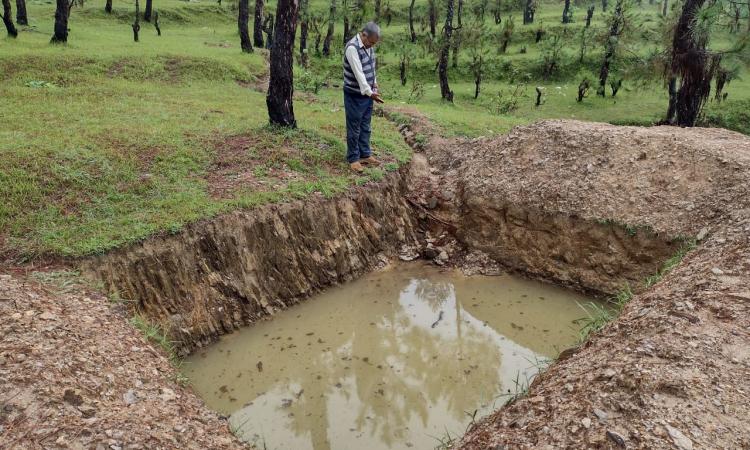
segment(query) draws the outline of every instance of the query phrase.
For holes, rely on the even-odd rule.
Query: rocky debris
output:
[[[693,442],[678,429],[667,424],[665,427],[669,435],[672,439],[675,445],[681,450],[692,450],[693,446]]]
[[[0,317],[7,318],[0,321],[0,448],[14,449],[59,448],[82,449],[144,449],[148,448],[225,449],[244,447],[231,433],[227,424],[206,408],[191,391],[173,382],[175,371],[167,358],[130,325],[122,308],[112,304],[103,296],[79,284],[66,284],[64,289],[38,281],[45,276],[31,276],[9,268],[9,273],[0,273]]]

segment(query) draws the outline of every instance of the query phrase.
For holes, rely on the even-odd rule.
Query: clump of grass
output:
[[[648,277],[644,280],[644,284],[647,288],[652,286],[659,282],[662,278],[681,262],[687,253],[696,248],[698,242],[693,238],[681,238],[682,243],[677,252],[673,256],[666,260],[660,269],[654,274]]]

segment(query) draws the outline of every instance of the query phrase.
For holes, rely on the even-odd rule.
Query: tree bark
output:
[[[109,14],[113,13],[112,12],[112,0],[106,0],[105,7],[105,12]]]
[[[139,21],[140,17],[139,4],[139,0],[135,0],[135,13],[134,22],[132,25],[134,40],[134,42],[139,42],[139,37],[140,25]]]
[[[270,13],[266,15],[266,16],[263,22],[263,30],[266,34],[265,44],[267,49],[271,49],[273,47],[274,33],[274,16]]]
[[[533,23],[534,19],[535,9],[534,4],[534,0],[526,0],[523,16],[523,24],[529,24]]]
[[[241,49],[243,53],[253,53],[253,48],[249,33],[248,23],[249,21],[249,0],[239,0],[238,5],[238,29],[240,37]]]
[[[2,19],[6,28],[8,36],[12,38],[17,38],[18,32],[13,21],[12,10],[11,4],[10,0],[2,0],[3,10]]]
[[[464,2],[464,0],[458,0],[457,19],[457,27],[455,31],[455,35],[453,36],[452,55],[452,67],[455,68],[458,66],[458,59],[461,42],[462,17]]]
[[[667,14],[668,10],[668,0],[662,0],[662,15],[664,18]]]
[[[16,0],[16,9],[17,7],[16,16],[16,21],[18,25],[22,25],[27,26],[28,24],[28,20],[27,13],[26,4],[25,0]]]
[[[564,9],[562,15],[562,23],[567,25],[570,21],[570,16],[569,18],[570,10],[570,0],[565,0],[564,3]]]
[[[413,21],[414,20],[413,16],[414,10],[415,0],[411,0],[409,8],[409,26],[411,42],[414,43],[416,42],[416,34]]]
[[[152,0],[146,0],[143,16],[144,21],[149,22],[151,21],[152,11]]]
[[[450,89],[448,79],[448,60],[452,34],[453,30],[453,22],[454,0],[447,0],[447,6],[445,23],[443,31],[443,40],[438,65],[438,72],[442,98],[450,102],[453,102],[453,93]]]
[[[594,5],[590,5],[587,10],[587,15],[586,19],[585,28],[589,28],[591,23],[592,18],[594,13],[595,6]]]
[[[263,22],[264,4],[264,0],[255,0],[254,18],[253,31],[253,38],[255,47],[263,48],[264,44],[263,31]]]
[[[154,12],[154,26],[157,32],[157,36],[161,36],[161,31],[159,23],[159,17],[158,10]]]
[[[615,11],[610,24],[610,29],[605,46],[605,50],[604,59],[600,70],[599,79],[599,87],[596,93],[602,97],[606,96],[606,84],[609,73],[611,62],[613,61],[617,47],[620,34],[622,33],[624,0],[618,0]]]
[[[308,39],[309,17],[308,8],[309,0],[300,0],[300,48],[299,46],[300,54],[300,62],[302,66],[307,68],[308,66],[309,58],[307,44]]]
[[[297,0],[279,0],[277,5],[274,41],[270,56],[270,75],[269,88],[266,99],[270,123],[274,125],[296,128],[296,122],[293,109],[293,48],[297,22],[299,4]]]
[[[430,34],[434,40],[436,35],[437,19],[437,10],[435,2],[437,0],[428,0],[428,14],[429,18]]]
[[[68,0],[56,0],[56,6],[54,28],[54,33],[50,43],[67,43],[68,33],[68,22],[70,6],[71,6]]]
[[[690,127],[694,126],[700,112],[710,93],[710,83],[713,76],[715,61],[710,61],[706,49],[708,42],[708,36],[700,36],[693,32],[693,26],[705,0],[686,0],[683,5],[682,11],[674,33],[672,49],[671,69],[671,77],[680,77],[680,87],[676,94],[676,125]]]
[[[336,11],[336,0],[331,0],[329,11],[328,26],[326,35],[324,40],[322,54],[327,57],[330,55],[330,49],[334,31]]]

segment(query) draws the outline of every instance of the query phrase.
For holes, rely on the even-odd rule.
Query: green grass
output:
[[[362,176],[349,175],[344,162],[344,125],[341,90],[341,19],[337,20],[333,57],[312,56],[311,69],[295,68],[298,96],[294,108],[301,131],[290,133],[268,128],[264,93],[249,89],[265,76],[265,50],[243,55],[238,47],[235,2],[161,0],[155,2],[164,35],[157,37],[152,27],[143,21],[140,44],[132,41],[133,0],[116,1],[113,15],[104,13],[102,4],[89,3],[72,11],[68,46],[49,45],[54,5],[48,0],[29,0],[30,27],[23,27],[18,39],[0,38],[0,93],[4,110],[0,143],[0,251],[28,258],[40,255],[80,256],[99,253],[163,232],[177,232],[187,223],[237,208],[251,208],[319,193],[330,198],[352,185],[379,179],[410,159],[410,152],[395,127],[410,120],[397,112],[374,119],[373,145],[387,164]],[[384,28],[379,54],[379,81],[388,105],[410,105],[425,114],[449,136],[475,136],[506,132],[513,126],[547,118],[571,118],[625,124],[650,124],[661,118],[666,108],[666,94],[659,75],[641,77],[658,46],[659,4],[640,7],[640,28],[622,41],[625,50],[619,55],[611,76],[626,79],[617,99],[590,96],[580,103],[575,101],[576,88],[583,77],[594,79],[601,57],[602,43],[594,38],[582,63],[578,63],[576,34],[582,28],[586,4],[575,5],[573,24],[561,26],[559,2],[541,2],[533,26],[521,26],[519,5],[504,1],[503,18],[516,17],[516,31],[506,54],[496,53],[499,28],[487,14],[487,67],[480,97],[474,100],[468,50],[462,49],[458,66],[449,70],[456,103],[448,105],[439,98],[434,53],[425,42],[427,30],[418,23],[419,44],[408,43],[406,20],[408,0],[393,0],[390,5],[394,15],[392,25]],[[744,66],[726,89],[728,101],[708,106],[705,122],[747,132],[747,111],[750,93]],[[229,195],[215,195],[212,175],[225,156],[222,144],[238,136],[250,137],[251,145],[235,156],[251,182],[236,182]],[[539,72],[547,40],[534,44],[534,31],[542,25],[549,35],[569,31],[559,71],[546,79]],[[406,50],[412,54],[406,87],[399,84],[398,56]],[[592,28],[598,33],[606,28],[605,15],[597,8]],[[721,47],[728,47],[733,37],[720,29],[713,40]],[[310,4],[314,15],[326,14],[328,1],[316,0]],[[534,107],[534,87],[544,87],[544,103]],[[467,1],[464,20],[469,23],[473,3]],[[425,4],[417,3],[417,17],[424,16]],[[224,179],[245,180],[235,174],[223,174]],[[421,87],[412,95],[414,82]]]

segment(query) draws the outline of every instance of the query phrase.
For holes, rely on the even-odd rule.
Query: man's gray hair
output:
[[[365,35],[369,36],[380,37],[380,28],[375,22],[371,21],[367,23],[363,27],[362,31]]]

